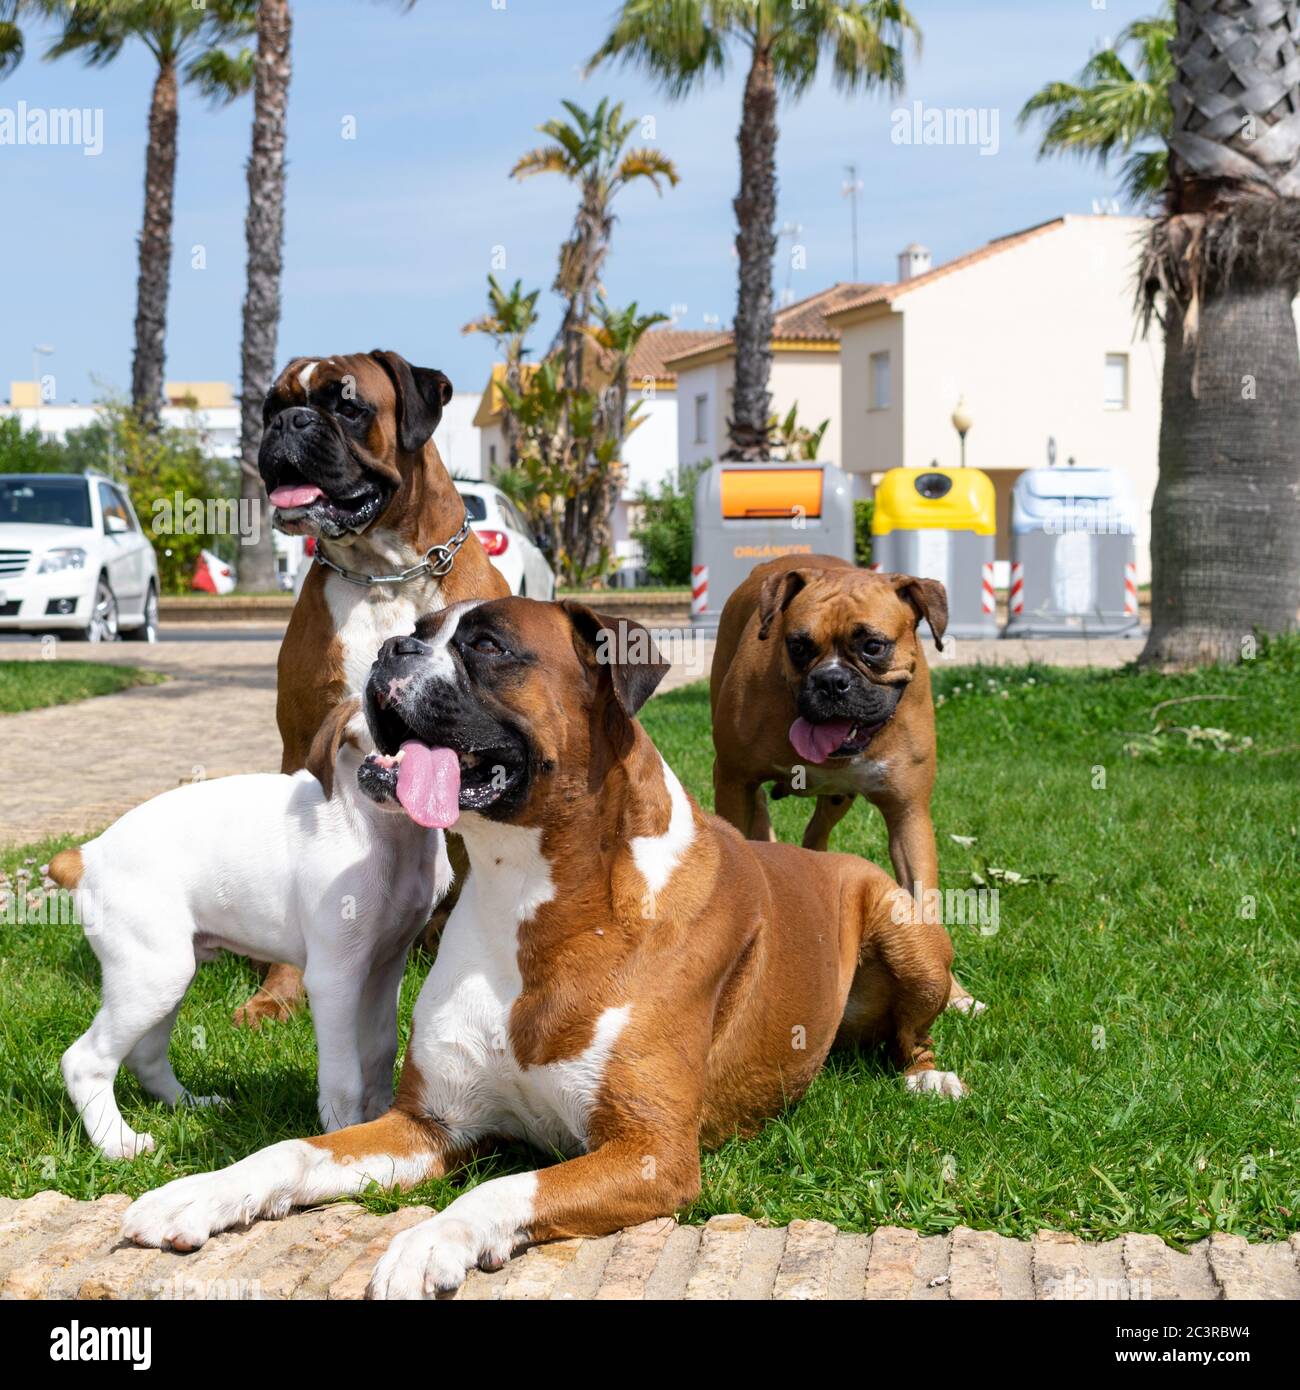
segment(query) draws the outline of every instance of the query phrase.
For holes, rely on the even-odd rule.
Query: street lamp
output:
[[[32,353],[33,357],[33,380],[37,390],[37,408],[43,403],[40,382],[39,357],[53,354],[55,350],[53,346],[46,344],[33,345]]]
[[[959,400],[952,414],[951,419],[952,424],[959,436],[961,448],[961,467],[966,467],[966,436],[973,422],[963,396]]]

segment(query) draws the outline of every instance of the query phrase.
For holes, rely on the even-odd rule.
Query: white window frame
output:
[[[868,409],[872,411],[892,409],[892,356],[890,350],[886,349],[870,353],[869,360],[868,385],[869,400]],[[882,364],[884,369],[884,399],[880,400],[879,385],[879,369]]]
[[[1105,356],[1103,374],[1103,408],[1107,411],[1127,411],[1130,407],[1130,358],[1128,352],[1108,352]],[[1122,370],[1122,398],[1117,400],[1111,396],[1109,378],[1113,363]]]

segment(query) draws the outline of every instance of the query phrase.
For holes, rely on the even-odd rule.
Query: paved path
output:
[[[560,1241],[534,1248],[494,1274],[471,1273],[457,1298],[488,1300],[749,1300],[1224,1300],[1300,1298],[1300,1235],[1274,1245],[1250,1245],[1240,1237],[1217,1234],[1178,1254],[1153,1236],[1131,1234],[1093,1245],[1054,1231],[1023,1242],[958,1226],[950,1235],[923,1237],[907,1229],[886,1226],[869,1235],[841,1233],[827,1223],[797,1220],[787,1228],[765,1228],[740,1215],[716,1216],[702,1227],[680,1226],[672,1219],[657,1220],[602,1239]],[[426,1206],[378,1217],[350,1203],[327,1206],[218,1236],[192,1256],[125,1246],[118,1241],[119,1220],[130,1199],[117,1195],[83,1203],[49,1190],[24,1201],[0,1198],[0,1298],[39,1298],[360,1299],[378,1256],[398,1231],[433,1214]]]

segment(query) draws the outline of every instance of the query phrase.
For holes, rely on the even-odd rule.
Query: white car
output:
[[[53,474],[0,474],[0,631],[54,633],[73,640],[112,641],[119,637],[150,642],[157,641],[159,580],[154,549],[141,527],[124,488],[104,476]]]
[[[463,500],[471,527],[484,547],[492,563],[505,576],[513,594],[549,601],[555,596],[555,577],[542,551],[536,543],[525,519],[505,493],[491,483],[455,480],[455,485]]]

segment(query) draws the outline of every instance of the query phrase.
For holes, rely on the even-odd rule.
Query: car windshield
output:
[[[0,477],[0,524],[9,523],[55,525],[86,528],[91,526],[91,512],[88,486],[84,478],[66,478]]]
[[[465,506],[467,519],[472,523],[482,522],[486,519],[487,513],[486,504],[483,498],[477,494],[462,492],[461,496]]]

